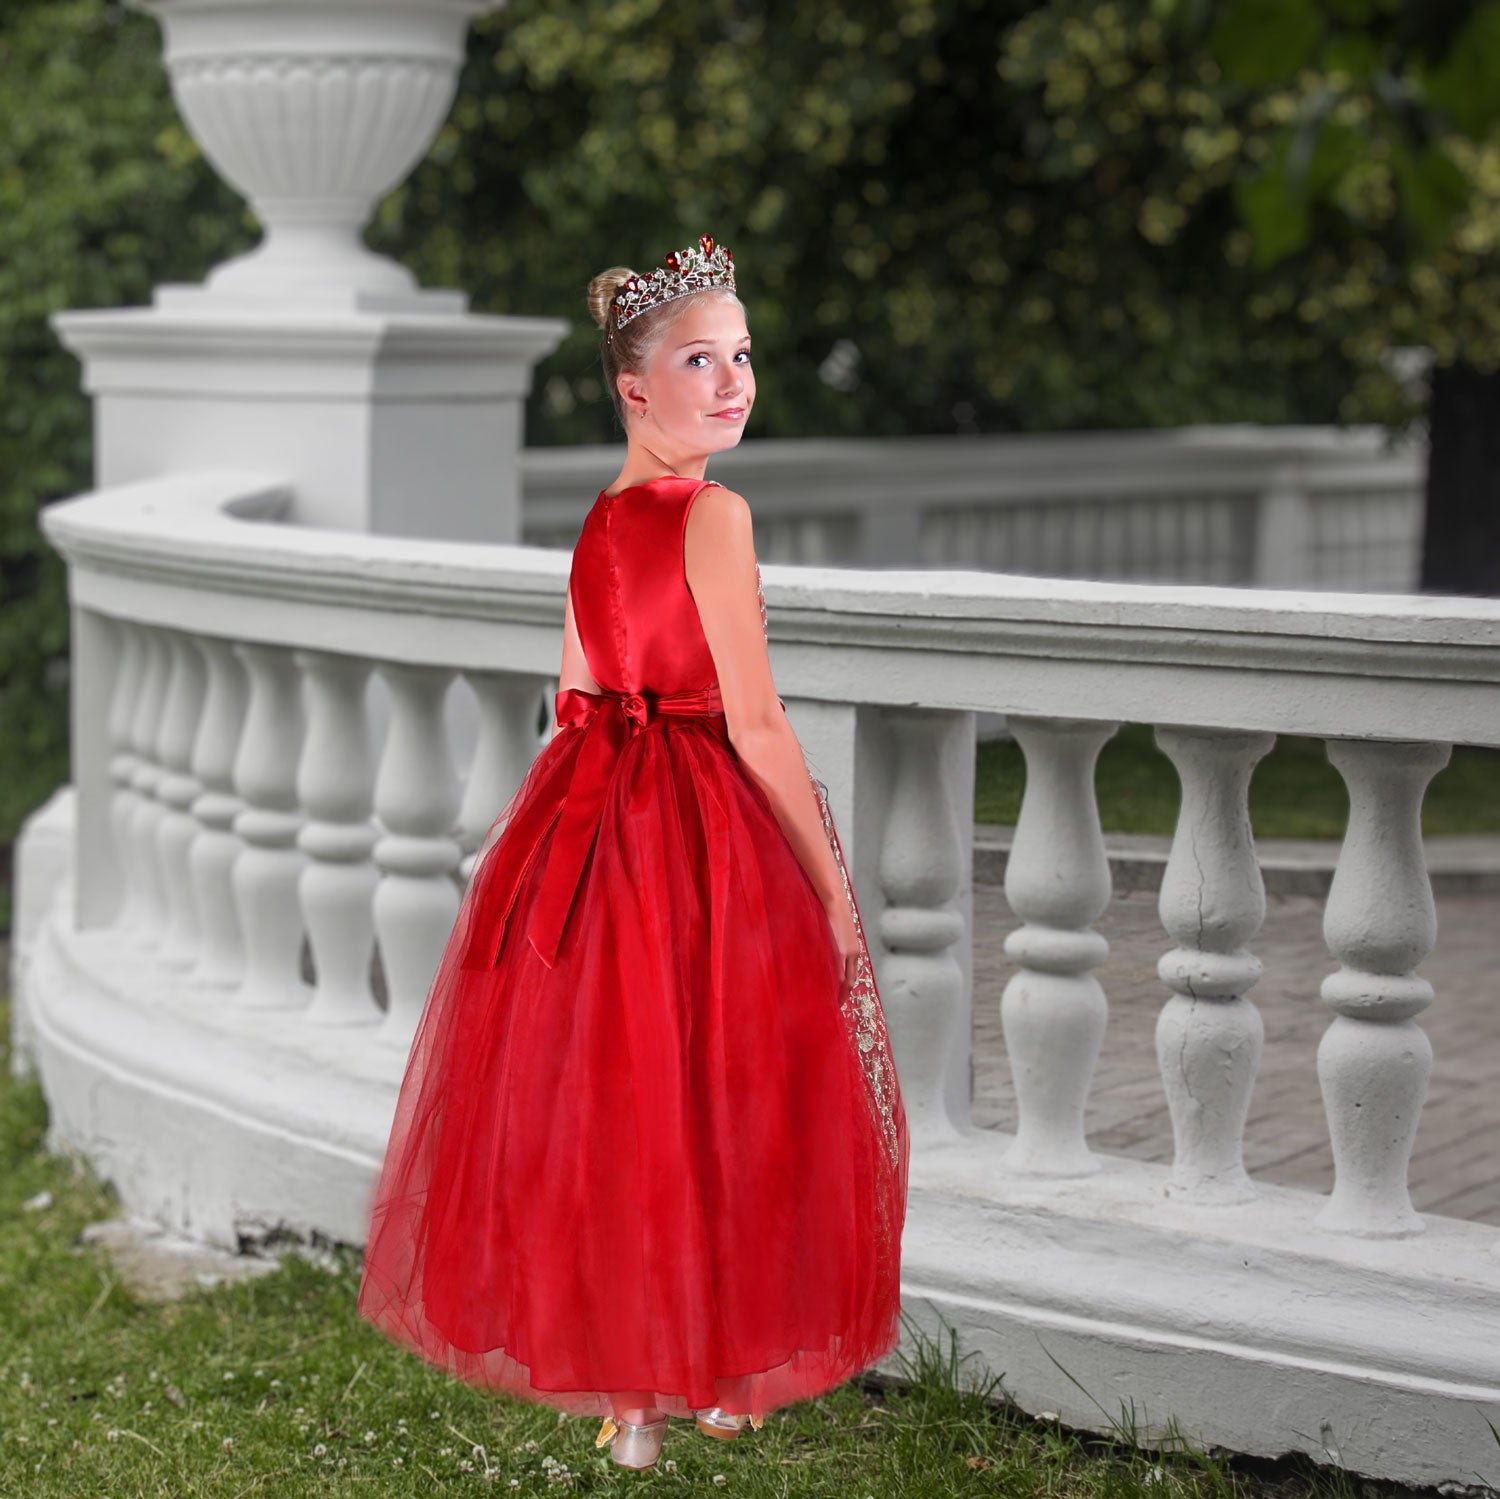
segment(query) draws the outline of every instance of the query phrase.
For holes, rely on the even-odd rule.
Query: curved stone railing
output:
[[[1392,443],[1383,429],[1235,424],[1158,430],[851,438],[753,438],[715,457],[715,477],[755,498],[757,545],[763,560],[846,567],[982,568],[1055,577],[1288,588],[1413,592],[1419,583],[1424,502],[1425,442]],[[608,444],[527,449],[522,454],[524,498],[521,540],[569,547],[601,473],[616,472],[619,453]]]
[[[903,1282],[913,1315],[952,1319],[1023,1403],[1089,1426],[1099,1414],[1058,1372],[1138,1394],[1202,1438],[1247,1451],[1303,1450],[1366,1471],[1418,1480],[1493,1467],[1482,1416],[1500,1417],[1499,1263],[1493,1229],[1412,1210],[1405,1177],[1432,1056],[1418,1016],[1435,997],[1418,970],[1436,935],[1418,822],[1424,788],[1457,743],[1500,745],[1500,604],[1491,601],[1092,583],[966,572],[836,571],[763,567],[777,686],[838,817],[871,940],[914,1138]],[[40,1066],[53,1108],[53,1141],[87,1151],[133,1206],[229,1244],[276,1226],[358,1240],[409,1040],[479,840],[543,741],[560,647],[567,552],[418,541],[278,525],[289,498],[277,481],[225,472],[126,485],[48,508],[43,527],[68,561],[74,612],[75,850],[16,997],[18,1037]],[[1254,943],[1265,905],[1245,800],[1251,770],[1281,732],[1321,736],[1350,793],[1351,816],[1326,910],[1328,972],[1306,976],[1332,1014],[1317,1055],[1336,1168],[1328,1196],[1260,1183],[1245,1174],[1241,1144],[1260,1053]],[[1161,894],[1164,996],[1156,1052],[1177,1146],[1170,1168],[1095,1153],[1084,1138],[1084,1109],[1108,1014],[1096,922],[1111,894],[1091,775],[1101,747],[1124,721],[1149,722],[1182,780],[1181,814]],[[1001,1016],[1019,1104],[1014,1136],[970,1123],[972,747],[976,712],[1006,713],[1028,774],[1004,890],[1016,918]],[[1402,1424],[1398,1451],[1374,1432],[1393,1411]]]

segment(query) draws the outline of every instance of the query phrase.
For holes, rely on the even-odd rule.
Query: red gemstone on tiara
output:
[[[711,254],[714,246],[715,241],[711,235],[705,234],[700,236],[700,244],[705,255]]]
[[[675,272],[679,271],[680,267],[677,254],[674,251],[666,255],[665,264],[668,269]]]

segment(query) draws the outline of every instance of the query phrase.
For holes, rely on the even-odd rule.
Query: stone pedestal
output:
[[[440,539],[518,542],[524,404],[535,364],[560,342],[569,325],[561,319],[487,316],[461,312],[395,312],[231,300],[206,291],[194,298],[159,297],[153,308],[65,312],[52,319],[59,336],[84,364],[84,385],[95,400],[95,484],[106,486],[193,470],[234,468],[285,477],[295,489],[290,523]]]

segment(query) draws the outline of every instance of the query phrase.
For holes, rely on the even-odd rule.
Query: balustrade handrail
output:
[[[1426,459],[1420,442],[1389,440],[1384,428],[1225,424],[1171,429],[864,438],[785,438],[752,440],[715,458],[716,476],[733,484],[741,474],[774,490],[784,481],[799,490],[815,487],[820,507],[833,511],[858,507],[870,485],[910,484],[948,499],[973,495],[999,505],[1048,497],[1088,497],[1105,490],[1114,495],[1162,495],[1203,490],[1254,495],[1275,477],[1293,475],[1315,494],[1407,488],[1422,481]],[[618,464],[618,445],[592,444],[525,449],[522,456],[526,496],[545,505],[573,504],[592,476]]]
[[[715,478],[755,497],[757,543],[763,560],[839,567],[981,569],[1039,576],[1287,588],[1413,592],[1419,587],[1425,444],[1421,436],[1393,439],[1383,428],[1267,427],[1238,424],[1148,431],[754,439],[715,457]],[[618,449],[602,444],[525,450],[522,455],[525,541],[550,546],[571,545],[597,474],[614,472]]]
[[[1156,718],[1184,724],[1377,739],[1440,738],[1455,743],[1500,744],[1500,601],[1453,596],[1334,593],[1040,578],[991,572],[820,568],[767,563],[762,570],[783,696],[1115,719],[1138,718],[1149,700]],[[276,524],[290,497],[274,477],[219,471],[148,480],[92,492],[46,508],[42,528],[71,566],[74,601],[104,614],[265,644],[305,645],[404,662],[548,673],[556,667],[570,554],[562,549],[427,540]]]

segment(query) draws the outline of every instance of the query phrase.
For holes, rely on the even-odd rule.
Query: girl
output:
[[[416,1030],[372,1207],[358,1308],[385,1333],[462,1379],[604,1421],[597,1442],[622,1466],[653,1466],[670,1416],[690,1417],[709,1436],[734,1437],[773,1408],[823,1392],[875,1362],[898,1342],[900,1241],[907,1192],[908,1129],[862,926],[823,785],[813,779],[774,687],[749,507],[741,496],[703,476],[710,455],[738,444],[757,392],[731,253],[706,235],[645,276],[618,266],[595,277],[588,292],[608,388],[628,438],[620,474],[591,507],[572,552],[553,735],[490,830]]]

